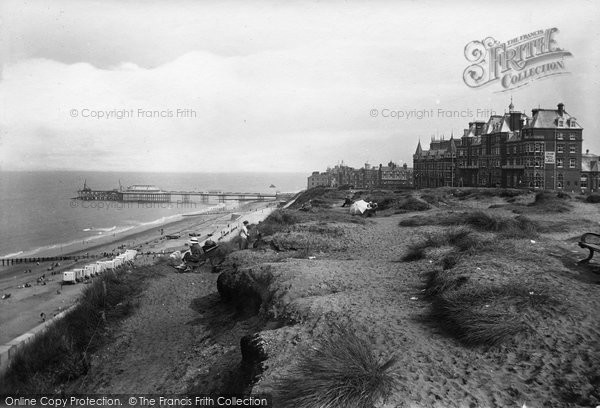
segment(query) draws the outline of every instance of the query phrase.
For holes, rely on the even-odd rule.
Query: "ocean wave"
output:
[[[151,226],[163,224],[178,220],[182,218],[182,214],[177,214],[175,215],[169,216],[165,216],[158,219],[146,222],[138,222],[137,225],[138,227]]]
[[[6,255],[0,256],[0,258],[6,259],[7,258],[15,257],[19,255],[23,254],[23,251],[17,251],[19,252],[11,253]]]
[[[92,227],[83,229],[82,231],[87,232],[111,232],[116,230],[118,228],[115,226],[111,227],[105,228],[96,228]]]
[[[115,237],[118,235],[135,228],[134,226],[125,226],[118,228],[115,226],[108,228],[100,228],[95,230],[98,231],[98,235],[81,238],[59,243],[42,246],[26,251],[21,251],[1,257],[4,258],[20,256],[20,258],[35,257],[42,253],[46,256],[56,256],[79,250],[82,250],[91,245],[96,241],[110,236],[110,234],[105,234],[105,232],[111,232]],[[53,255],[48,255],[46,254],[52,252]]]

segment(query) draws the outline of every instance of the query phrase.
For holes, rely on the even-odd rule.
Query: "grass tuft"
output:
[[[451,276],[446,270],[431,275],[426,284],[426,293],[432,300],[432,309],[429,317],[450,334],[467,346],[481,346],[494,347],[515,339],[519,336],[526,337],[532,333],[532,328],[524,319],[532,311],[542,311],[552,300],[547,294],[531,291],[522,285],[512,284],[495,287],[476,285],[465,286],[467,278],[463,276]]]
[[[586,198],[586,202],[591,203],[600,203],[600,194],[591,194]]]
[[[430,209],[432,207],[426,202],[418,199],[414,197],[410,196],[402,200],[397,204],[393,207],[396,209],[396,214],[419,211],[425,211]]]
[[[425,286],[425,297],[432,298],[447,291],[456,289],[468,282],[469,278],[468,276],[452,274],[444,270],[436,270],[427,274],[427,278]]]
[[[437,248],[445,246],[453,246],[457,248],[459,252],[465,252],[482,247],[484,243],[467,228],[457,227],[459,228],[453,228],[438,234],[431,234],[424,240],[409,245],[408,250],[402,258],[402,261],[407,262],[416,261],[425,258],[425,250],[428,248]],[[446,265],[445,269],[450,269],[457,263],[460,255],[454,254],[449,254],[441,261]]]
[[[392,369],[398,360],[394,357],[382,362],[377,358],[370,343],[358,336],[355,330],[345,327],[334,326],[334,332],[332,336],[321,339],[313,353],[303,356],[298,364],[291,372],[290,376],[277,382],[277,406],[285,407],[304,408],[324,407],[331,408],[362,407],[372,407],[388,398],[397,386],[397,378]]]
[[[411,262],[423,259],[425,258],[425,248],[423,245],[419,244],[413,244],[408,247],[408,251],[406,252],[402,258],[402,261],[407,262]]]
[[[561,192],[557,194],[553,194],[548,192],[538,192],[535,197],[535,201],[528,206],[535,207],[545,212],[550,212],[561,213],[568,212],[572,209],[572,205],[567,201],[571,198],[569,195]]]

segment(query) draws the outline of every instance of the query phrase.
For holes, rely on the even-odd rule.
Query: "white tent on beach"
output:
[[[364,213],[369,207],[369,205],[366,201],[362,200],[359,200],[355,202],[350,206],[350,214],[355,215],[360,215]]]

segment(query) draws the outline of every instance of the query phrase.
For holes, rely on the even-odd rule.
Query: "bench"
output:
[[[591,260],[593,256],[596,251],[600,252],[600,234],[590,233],[586,233],[582,235],[578,244],[581,248],[585,248],[589,250],[589,254],[587,258],[578,262],[580,263],[587,263]]]

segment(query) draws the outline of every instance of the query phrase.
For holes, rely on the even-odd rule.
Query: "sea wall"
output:
[[[0,375],[3,374],[10,365],[12,360],[20,349],[35,338],[38,334],[42,333],[51,325],[58,320],[63,318],[74,306],[71,307],[58,314],[51,319],[35,327],[29,331],[13,339],[0,347]]]

